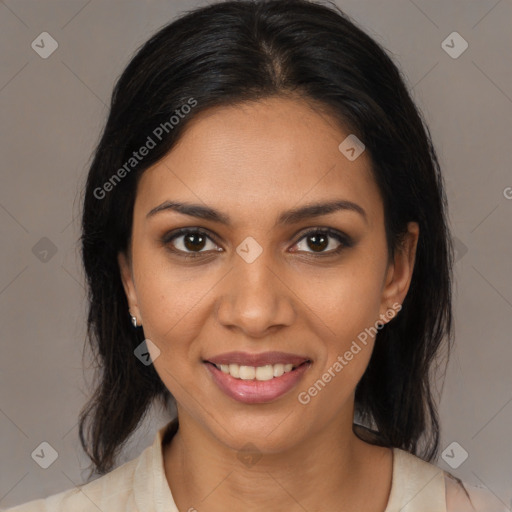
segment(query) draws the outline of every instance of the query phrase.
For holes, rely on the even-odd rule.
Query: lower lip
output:
[[[280,397],[292,389],[300,380],[312,363],[308,362],[301,365],[294,370],[285,373],[279,377],[275,377],[266,381],[236,379],[230,375],[223,372],[214,365],[210,363],[203,363],[206,365],[218,387],[228,396],[240,402],[248,404],[253,404],[269,402]]]

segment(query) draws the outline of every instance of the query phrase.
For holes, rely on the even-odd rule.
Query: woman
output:
[[[84,197],[82,251],[90,291],[89,338],[100,362],[98,389],[80,416],[80,439],[99,478],[76,488],[11,509],[18,511],[225,511],[337,510],[345,512],[456,512],[501,510],[489,493],[469,486],[432,464],[439,451],[439,422],[429,373],[440,352],[453,342],[451,292],[453,258],[442,176],[428,130],[406,88],[399,71],[383,49],[336,8],[300,0],[222,2],[195,10],[161,29],[138,52],[115,85],[108,120],[89,173]],[[166,408],[176,405],[177,417],[158,432],[154,443],[137,458],[112,471],[118,453],[156,399]]]

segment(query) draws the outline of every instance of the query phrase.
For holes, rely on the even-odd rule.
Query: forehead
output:
[[[366,151],[351,162],[338,147],[351,134],[336,123],[334,119],[311,107],[304,101],[280,98],[272,98],[261,101],[210,109],[197,115],[190,121],[177,144],[162,160],[144,172],[139,182],[135,209],[142,215],[166,200],[180,200],[197,203],[203,202],[242,221],[243,215],[253,218],[257,215],[263,218],[272,212],[319,200],[343,199],[359,203],[374,219],[380,215],[382,206],[379,192],[372,175],[370,158]]]

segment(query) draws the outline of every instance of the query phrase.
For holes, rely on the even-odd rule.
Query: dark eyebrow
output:
[[[334,201],[315,203],[285,211],[279,217],[275,226],[292,224],[297,223],[305,219],[322,216],[339,211],[353,211],[361,215],[366,223],[368,223],[367,215],[364,209],[359,205],[353,202],[345,200],[334,200]],[[166,201],[148,212],[147,218],[151,217],[160,212],[168,210],[172,210],[182,214],[223,224],[227,226],[231,226],[231,220],[228,216],[210,207],[198,204],[194,204],[174,201]]]

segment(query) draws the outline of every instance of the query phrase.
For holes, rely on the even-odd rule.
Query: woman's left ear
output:
[[[395,251],[394,260],[389,266],[386,278],[386,283],[383,291],[381,305],[381,314],[385,315],[388,310],[395,304],[401,305],[404,301],[410,286],[415,262],[417,245],[419,237],[419,226],[417,222],[408,222],[408,231],[404,238],[402,245]]]
[[[123,252],[118,252],[118,262],[120,271],[120,275],[129,306],[130,314],[136,317],[140,323],[141,320],[137,302],[137,297],[133,280],[133,275],[131,263],[129,257]]]

